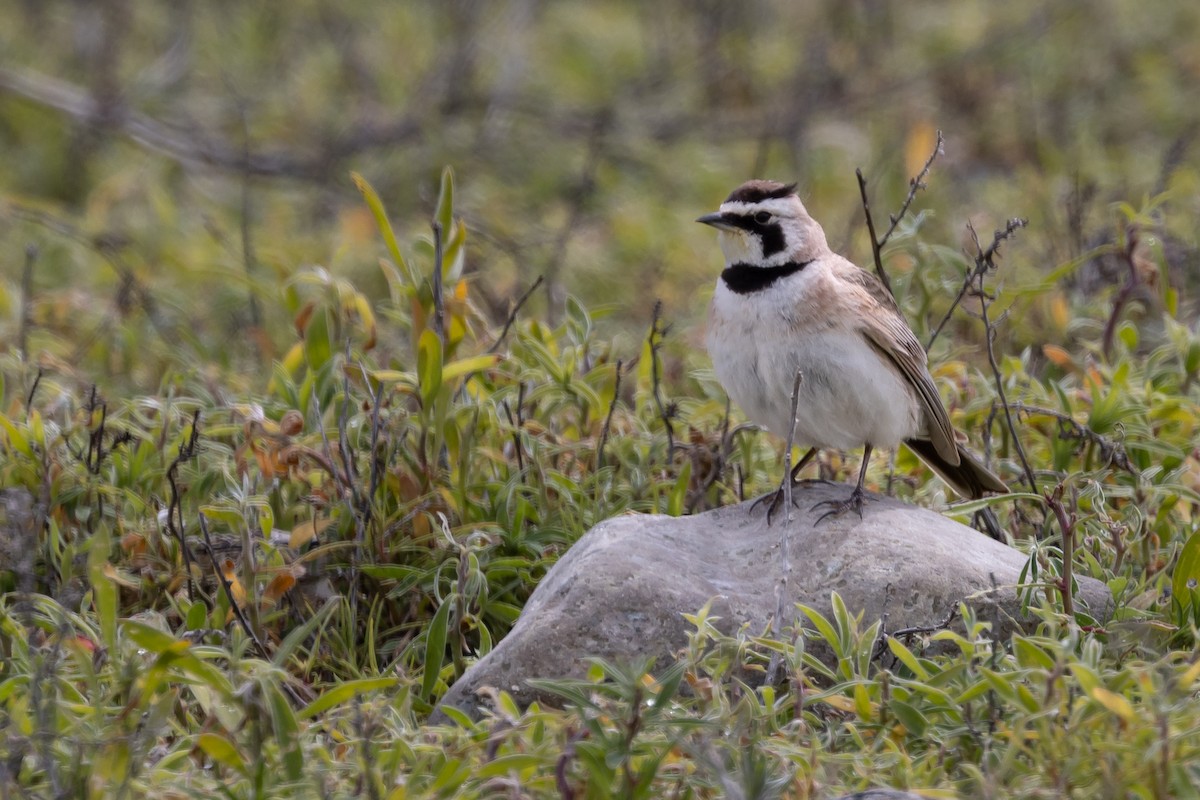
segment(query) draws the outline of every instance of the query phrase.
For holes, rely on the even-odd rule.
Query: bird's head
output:
[[[718,228],[719,242],[728,265],[740,264],[749,266],[772,267],[794,262],[808,261],[828,249],[823,230],[809,215],[795,191],[795,185],[765,180],[752,180],[734,190],[716,212],[700,217],[697,221]]]

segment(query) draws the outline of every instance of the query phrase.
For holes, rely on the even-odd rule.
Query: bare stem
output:
[[[487,352],[494,354],[506,337],[515,321],[518,313],[523,306],[537,289],[544,281],[544,276],[539,275],[533,284],[519,299],[511,311],[499,335]]]
[[[443,277],[443,231],[440,223],[435,220],[431,224],[434,241],[435,260],[432,278],[432,294],[434,310],[434,330],[443,345],[443,362],[445,358],[444,346],[446,341],[445,334],[445,311]]]
[[[18,350],[22,358],[27,362],[29,358],[27,339],[29,328],[32,322],[32,299],[34,267],[36,263],[39,251],[35,244],[30,243],[26,246],[24,267],[22,271],[20,324],[18,336]]]
[[[789,466],[785,470],[782,490],[786,516],[780,539],[780,556],[782,575],[776,587],[776,595],[777,605],[775,619],[775,634],[782,637],[784,629],[784,619],[791,568],[790,559],[790,523],[792,519],[792,498],[793,480]],[[803,381],[803,371],[798,369],[795,376],[791,398],[791,421],[786,442],[785,463],[790,464],[791,453],[794,443],[799,390]],[[765,680],[767,685],[774,685],[779,670],[782,664],[782,654],[776,650],[770,661]]]
[[[937,130],[935,146],[917,176],[910,179],[908,193],[898,212],[889,216],[890,225],[882,237],[878,237],[870,208],[865,178],[860,168],[855,170],[860,192],[861,200],[871,241],[873,258],[877,276],[890,295],[893,294],[889,279],[882,265],[881,253],[910,207],[918,191],[927,187],[925,180],[935,160],[943,151],[944,140],[942,132]]]
[[[1009,431],[1031,492],[1037,492],[1035,477],[1027,458],[1013,418],[1012,410],[1006,396],[1003,378],[995,353],[994,342],[998,330],[989,317],[989,308],[992,301],[985,290],[984,281],[987,273],[995,268],[993,260],[1000,242],[1007,238],[1016,229],[1025,225],[1025,220],[1014,219],[1009,221],[1008,226],[1004,232],[996,232],[992,245],[985,251],[979,246],[977,234],[972,226],[968,226],[975,241],[977,250],[976,267],[971,274],[976,284],[976,293],[980,302],[980,316],[985,328],[985,340],[988,359]]]
[[[856,173],[864,212],[871,242],[873,258],[878,278],[887,290],[889,295],[893,294],[887,274],[883,267],[881,257],[881,244],[877,237],[872,215],[870,209],[865,180],[861,168],[857,168]]]
[[[614,390],[613,398],[604,422],[597,451],[597,470],[604,469],[604,451],[610,432],[611,426],[619,396],[622,373],[622,361],[618,360],[616,364]]]
[[[1062,562],[1059,580],[1059,587],[1061,594],[1064,613],[1073,623],[1074,619],[1073,596],[1073,564],[1075,515],[1067,511],[1062,501],[1065,490],[1064,483],[1059,483],[1053,491],[1044,495],[1047,504],[1053,512],[1058,522],[1062,535]]]
[[[666,428],[668,440],[667,460],[669,464],[675,453],[674,427],[672,421],[675,414],[674,404],[664,404],[661,391],[661,364],[659,353],[663,341],[670,328],[662,322],[662,300],[657,300],[654,306],[652,318],[652,324],[648,337],[651,354],[652,366],[651,372],[653,395],[660,417],[663,421]]]
[[[981,250],[978,237],[973,227],[968,222],[968,227],[971,233],[977,249],[974,266],[964,277],[963,283],[957,295],[926,343],[926,351],[930,350],[934,342],[971,287],[985,272],[995,269],[995,259],[998,254],[1000,244],[1012,236],[1019,229],[1027,226],[1027,220],[1022,218],[1013,218],[1007,221],[1004,231],[995,231],[993,242],[986,250]]]

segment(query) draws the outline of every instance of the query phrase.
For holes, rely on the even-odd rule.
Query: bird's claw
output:
[[[761,496],[754,501],[750,507],[749,512],[753,513],[756,508],[764,502],[769,502],[766,517],[768,526],[772,525],[773,517],[783,503],[786,494],[784,485],[781,483],[780,487],[775,491]],[[803,484],[816,482],[825,483],[831,483],[822,479],[805,479],[801,480],[791,480],[793,489]],[[793,495],[792,503],[793,507],[799,507],[797,498]]]
[[[865,494],[861,487],[856,487],[847,499],[841,501],[829,500],[816,503],[809,510],[814,511],[825,506],[830,508],[814,522],[814,527],[819,524],[828,517],[841,515],[848,511],[856,511],[862,520]]]
[[[749,510],[752,513],[761,504],[765,501],[769,501],[766,517],[768,526],[770,526],[774,515],[783,503],[785,493],[783,487],[781,487],[775,491],[764,495],[756,499],[752,504]],[[793,499],[793,506],[796,505],[795,499]]]

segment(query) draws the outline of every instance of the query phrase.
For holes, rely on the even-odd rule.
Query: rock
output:
[[[535,699],[553,705],[554,699],[537,693],[524,682],[529,678],[582,677],[593,655],[619,662],[653,654],[662,666],[685,644],[690,625],[683,619],[712,600],[711,614],[720,617],[719,628],[730,634],[747,622],[752,632],[761,633],[776,610],[775,587],[783,575],[779,544],[786,525],[782,511],[768,528],[763,505],[751,512],[749,502],[692,516],[628,515],[605,520],[586,533],[543,578],[511,632],[452,686],[441,702],[478,716],[481,688],[506,690],[523,706]],[[1027,558],[1022,553],[935,512],[885,497],[868,499],[861,521],[854,513],[827,519],[814,529],[813,503],[847,497],[851,487],[812,482],[799,485],[789,535],[791,600],[831,614],[830,594],[836,590],[854,614],[863,609],[868,624],[887,612],[889,630],[939,624],[965,598],[979,610],[982,619],[999,621],[999,637],[1008,638],[1021,615],[1015,584]],[[1103,620],[1111,606],[1111,594],[1101,582],[1080,577],[1077,604]]]

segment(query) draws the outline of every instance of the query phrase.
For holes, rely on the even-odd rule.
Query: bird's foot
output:
[[[863,508],[865,497],[865,493],[862,486],[857,486],[846,500],[839,501],[835,500],[822,501],[812,506],[810,511],[815,511],[820,508],[826,507],[830,508],[815,521],[814,526],[818,525],[828,517],[841,515],[851,510],[856,511],[861,519],[863,515]]]
[[[749,510],[752,514],[756,508],[764,502],[768,503],[767,512],[767,524],[770,526],[776,513],[783,504],[786,494],[784,485],[782,482],[777,490],[761,496],[754,501]],[[793,479],[791,485],[793,490],[800,486],[818,483],[832,485],[831,481],[818,478],[810,479]],[[797,498],[793,496],[792,503],[793,507],[800,507]]]
[[[764,502],[768,503],[766,516],[768,526],[770,526],[774,515],[777,511],[784,501],[785,495],[784,487],[782,485],[777,490],[761,496],[754,501],[749,510],[751,514],[758,506]],[[793,506],[796,502],[793,498]]]

